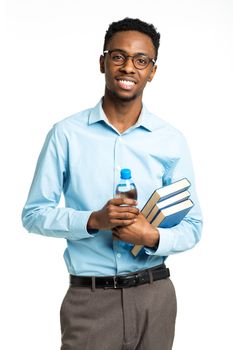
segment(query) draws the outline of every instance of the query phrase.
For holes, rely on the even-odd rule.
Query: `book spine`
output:
[[[144,207],[142,208],[141,212],[146,218],[154,206],[154,204],[158,202],[160,198],[156,192],[154,192],[146,203]]]
[[[134,255],[136,257],[143,248],[145,246],[141,245],[134,245],[134,246],[131,251],[132,255]]]
[[[151,211],[147,217],[148,222],[152,222],[151,221],[157,214],[159,210],[158,206],[156,204],[153,209]]]

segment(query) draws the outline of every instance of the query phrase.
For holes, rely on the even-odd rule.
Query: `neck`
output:
[[[129,101],[125,101],[121,99],[114,97],[110,96],[105,92],[103,103],[103,109],[110,123],[121,133],[128,129],[136,123],[140,114],[142,107],[142,95],[134,99]]]

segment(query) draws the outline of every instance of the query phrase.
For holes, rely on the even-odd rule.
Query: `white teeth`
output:
[[[128,85],[133,85],[136,84],[132,81],[122,80],[118,80],[122,83]]]

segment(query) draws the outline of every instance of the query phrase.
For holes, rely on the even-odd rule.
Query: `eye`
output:
[[[136,56],[135,59],[135,64],[142,67],[147,66],[149,61],[148,57],[140,55],[141,56]]]
[[[123,54],[119,52],[112,52],[111,55],[111,59],[115,62],[119,63],[123,63],[125,60],[125,58]]]

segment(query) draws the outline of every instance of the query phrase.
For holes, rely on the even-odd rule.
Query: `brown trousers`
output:
[[[174,336],[176,313],[176,297],[174,288],[171,281],[168,277],[167,279],[156,281],[152,283],[124,289],[94,289],[83,287],[70,287],[61,305],[61,321],[62,343],[61,350],[167,350],[171,350],[173,342]]]

